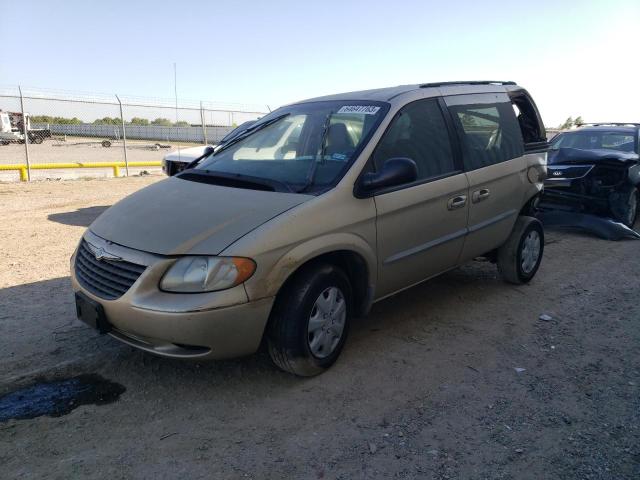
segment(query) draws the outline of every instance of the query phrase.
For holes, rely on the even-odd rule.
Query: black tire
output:
[[[540,221],[532,217],[524,216],[519,216],[509,237],[505,243],[498,249],[497,256],[497,264],[498,270],[501,276],[506,282],[514,284],[521,284],[528,283],[536,274],[542,260],[544,249],[544,230]],[[523,255],[527,246],[528,237],[534,242],[535,235],[528,236],[533,232],[537,232],[537,236],[539,252],[535,263],[526,263],[523,259]]]
[[[35,144],[41,144],[43,143],[43,139],[41,136],[37,135],[35,135],[32,139],[32,143]]]
[[[107,148],[111,147],[111,142],[108,140],[103,140],[101,143],[102,147]]]
[[[631,228],[633,227],[638,216],[638,210],[640,199],[637,187],[630,185],[622,191],[613,193],[609,199],[610,207],[610,212],[614,220],[622,223]]]
[[[290,280],[279,294],[271,314],[266,337],[268,350],[272,360],[281,369],[295,375],[307,377],[317,375],[324,372],[337,360],[347,338],[352,310],[352,289],[348,279],[342,270],[330,264],[316,264],[305,267]],[[309,321],[317,299],[328,289],[335,287],[339,289],[346,304],[346,317],[342,334],[337,344],[328,356],[320,358],[312,352],[310,344]]]

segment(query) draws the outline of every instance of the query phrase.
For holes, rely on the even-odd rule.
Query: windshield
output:
[[[203,170],[208,174],[234,175],[239,178],[264,179],[274,185],[282,184],[287,186],[289,191],[319,192],[335,184],[346,172],[388,110],[388,104],[381,102],[343,101],[345,102],[326,101],[299,104],[281,108],[264,117],[250,127],[249,132],[242,133],[199,163],[192,172]]]
[[[637,148],[635,136],[632,132],[608,131],[580,131],[563,133],[554,138],[551,143],[551,149],[556,150],[560,148],[572,148],[586,150],[605,149],[633,153],[637,153]]]

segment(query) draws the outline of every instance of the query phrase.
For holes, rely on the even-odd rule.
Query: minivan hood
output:
[[[242,236],[274,217],[314,197],[309,195],[263,191],[217,186],[172,177],[149,186],[119,201],[99,216],[89,227],[93,233],[111,242],[138,250],[164,255],[195,254],[216,255]]]

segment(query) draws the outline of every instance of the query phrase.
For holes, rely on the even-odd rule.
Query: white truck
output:
[[[25,139],[24,134],[24,123],[26,120],[26,127],[29,143],[41,144],[47,138],[51,138],[51,133],[50,129],[32,129],[29,116],[18,112],[10,112],[0,110],[0,145],[7,145],[11,143],[24,143]]]

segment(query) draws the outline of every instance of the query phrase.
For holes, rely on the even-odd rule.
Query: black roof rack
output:
[[[512,81],[450,81],[446,82],[440,82],[420,84],[420,88],[424,88],[445,86],[466,85],[516,85],[516,83]]]
[[[588,122],[584,122],[582,123],[578,123],[575,125],[579,127],[586,126],[633,126],[640,127],[640,123],[626,122],[594,122],[596,123]]]

